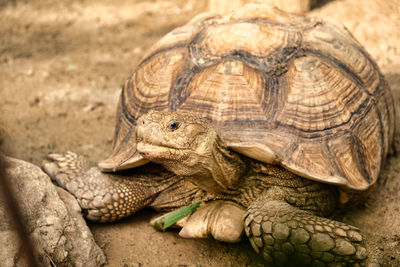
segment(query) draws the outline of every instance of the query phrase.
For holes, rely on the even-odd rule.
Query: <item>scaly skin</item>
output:
[[[188,219],[188,227],[183,226],[184,237],[204,237],[211,234],[219,240],[233,242],[237,241],[243,228],[255,250],[263,256],[266,261],[276,266],[341,266],[364,265],[368,255],[363,237],[358,229],[352,226],[326,218],[337,206],[339,195],[336,187],[315,182],[296,175],[280,167],[256,161],[228,150],[209,123],[204,120],[185,114],[161,112],[152,112],[138,120],[137,132],[138,140],[138,150],[145,159],[161,164],[169,171],[163,170],[147,173],[144,169],[127,175],[105,174],[97,168],[88,169],[81,158],[72,153],[64,155],[50,155],[48,160],[44,165],[44,170],[59,184],[75,195],[83,209],[87,210],[87,219],[104,222],[122,218],[146,206],[158,209],[174,209],[199,201],[208,202],[200,210]],[[242,215],[245,209],[245,218],[237,222],[241,216],[229,216],[228,212],[237,212]],[[224,233],[224,222],[233,225],[229,233]],[[171,121],[179,123],[179,127],[170,130]],[[203,224],[207,225],[198,236],[193,231],[200,229]],[[234,232],[235,238],[229,235]]]
[[[97,167],[90,168],[84,158],[72,152],[68,152],[64,154],[50,154],[42,165],[43,170],[52,178],[52,180],[75,196],[84,212],[87,219],[97,222],[110,222],[121,219],[145,207],[152,207],[157,210],[167,210],[187,205],[192,203],[197,194],[197,198],[202,197],[200,192],[181,178],[157,166],[152,166],[148,168],[137,171],[127,172],[123,174],[110,174],[101,172]],[[170,191],[174,191],[177,195],[171,194]]]
[[[263,170],[267,175],[258,174],[250,177],[241,186],[238,194],[211,195],[190,183],[165,170],[153,173],[132,172],[122,175],[103,173],[96,167],[88,168],[85,159],[69,151],[65,154],[51,154],[43,164],[43,168],[55,182],[74,195],[85,213],[87,219],[99,222],[108,222],[121,219],[147,206],[160,210],[168,210],[178,208],[195,202],[199,200],[215,202],[221,207],[220,200],[227,200],[244,207],[248,206],[244,219],[244,229],[254,249],[264,257],[266,261],[279,266],[310,266],[314,264],[322,266],[336,263],[337,266],[344,266],[363,261],[367,256],[367,252],[363,245],[363,238],[358,229],[352,226],[315,215],[324,215],[334,209],[338,194],[332,187],[306,180],[278,167],[272,167]],[[224,233],[212,234],[220,240],[232,242]],[[211,221],[218,220],[213,213],[206,218]],[[259,172],[259,163],[252,167]],[[209,229],[208,235],[212,233],[214,229]]]
[[[240,155],[229,150],[208,121],[190,114],[175,112],[157,112],[153,111],[139,118],[136,133],[138,140],[138,152],[146,159],[161,164],[170,171],[191,181],[202,189],[215,195],[220,199],[230,200],[240,204],[248,209],[245,221],[245,229],[250,241],[257,252],[261,252],[266,260],[276,265],[312,265],[321,266],[334,262],[349,265],[361,262],[367,257],[367,252],[363,245],[363,238],[358,229],[320,216],[327,216],[334,210],[338,202],[338,192],[335,187],[321,184],[300,177],[278,166],[262,163]],[[261,226],[264,220],[266,225],[265,232]],[[295,238],[300,235],[301,241]]]
[[[361,262],[367,258],[367,251],[363,244],[363,238],[359,230],[352,226],[326,218],[317,216],[310,212],[302,210],[292,206],[284,201],[271,199],[267,192],[251,204],[245,216],[245,231],[254,249],[264,257],[266,261],[279,266],[331,266],[352,266],[357,263]]]

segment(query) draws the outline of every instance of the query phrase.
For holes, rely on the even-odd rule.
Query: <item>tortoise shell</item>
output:
[[[124,84],[119,103],[113,153],[109,158],[98,165],[104,170],[115,170],[134,167],[145,162],[136,151],[135,125],[137,118],[151,110],[162,110],[188,112],[210,119],[218,133],[231,149],[249,157],[268,163],[278,164],[291,171],[306,178],[355,190],[366,190],[376,182],[383,161],[391,147],[394,133],[394,103],[387,83],[370,56],[346,30],[314,18],[289,14],[275,8],[257,4],[249,4],[225,16],[199,15],[187,24],[172,31],[152,47],[143,58],[135,71]]]

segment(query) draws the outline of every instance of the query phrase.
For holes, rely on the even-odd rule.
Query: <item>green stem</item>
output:
[[[192,212],[194,211],[200,206],[201,202],[197,202],[197,203],[192,204],[179,209],[163,216],[157,220],[156,221],[154,225],[154,228],[160,231],[164,231],[169,227],[188,215]]]

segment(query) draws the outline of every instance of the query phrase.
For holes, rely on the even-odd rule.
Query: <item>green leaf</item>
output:
[[[154,224],[154,228],[160,231],[164,231],[169,227],[188,215],[192,212],[194,211],[200,206],[201,202],[198,202],[184,207],[172,212],[165,215],[158,219]]]

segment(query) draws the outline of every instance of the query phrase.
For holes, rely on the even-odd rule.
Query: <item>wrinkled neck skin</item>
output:
[[[215,132],[215,138],[211,138],[212,142],[211,144],[206,144],[203,152],[191,151],[183,153],[181,158],[175,159],[171,161],[167,160],[160,163],[167,169],[173,172],[179,176],[183,176],[205,191],[217,194],[232,194],[236,193],[242,179],[247,170],[247,165],[238,154],[227,149],[227,148],[221,139]]]

